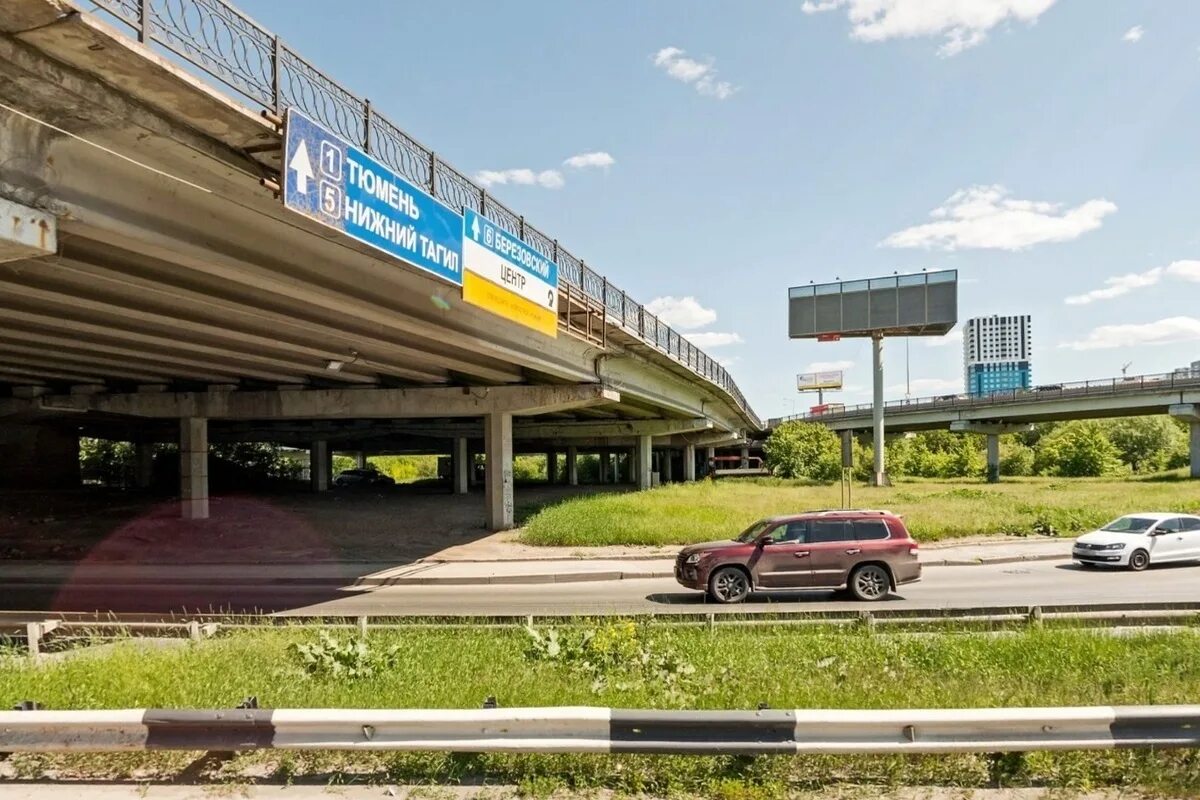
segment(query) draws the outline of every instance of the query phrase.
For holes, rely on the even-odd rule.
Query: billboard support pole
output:
[[[884,385],[883,380],[883,333],[878,331],[872,333],[873,379],[873,443],[874,459],[872,485],[879,486],[886,486],[890,485],[886,472],[885,463]]]

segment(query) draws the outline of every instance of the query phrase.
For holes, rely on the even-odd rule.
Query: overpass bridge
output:
[[[134,441],[142,454],[155,442],[179,442],[182,515],[197,519],[208,515],[207,454],[209,441],[267,441],[311,447],[315,489],[328,487],[331,450],[454,453],[456,491],[467,492],[467,463],[475,451],[487,456],[487,525],[494,530],[513,525],[512,452],[566,449],[569,473],[577,452],[626,453],[637,484],[649,487],[655,450],[664,464],[680,463],[683,479],[694,479],[698,448],[738,443],[763,426],[726,370],[551,237],[499,202],[442,158],[223,0],[5,0],[0,18],[0,485],[77,482],[79,435]],[[283,119],[289,107],[301,111],[457,212],[476,211],[559,266],[556,337],[547,336],[463,302],[460,288],[289,210],[280,201]]]
[[[1035,389],[1000,392],[982,396],[952,395],[920,399],[888,401],[884,406],[887,430],[897,432],[944,429],[987,434],[989,477],[997,477],[999,463],[998,434],[1039,422],[1146,415],[1168,414],[1189,421],[1191,476],[1200,479],[1200,375],[1168,373],[1104,379],[1044,386]],[[768,421],[768,430],[792,419],[817,422],[845,435],[871,429],[873,404],[861,404],[826,413],[774,418]]]

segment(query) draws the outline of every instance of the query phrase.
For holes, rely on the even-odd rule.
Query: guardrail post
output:
[[[429,155],[429,168],[430,172],[429,185],[430,196],[437,197],[436,189],[437,185],[436,178],[438,159],[435,152],[431,151]]]
[[[372,150],[371,145],[371,120],[372,116],[371,103],[370,99],[364,99],[364,135],[363,139],[364,145],[364,150],[367,154],[371,154]]]
[[[874,633],[876,626],[876,619],[873,613],[869,611],[859,611],[859,622],[868,633]]]
[[[482,188],[480,190],[480,204],[479,213],[486,216],[486,202],[487,198],[486,189]]]
[[[41,624],[36,622],[26,623],[26,636],[28,652],[31,657],[35,658],[40,655],[40,647],[42,635]]]
[[[281,44],[279,36],[275,35],[272,40],[271,61],[271,77],[272,109],[276,116],[281,116],[280,99],[281,52]]]
[[[1043,623],[1043,609],[1039,606],[1034,606],[1029,609],[1027,618],[1030,626],[1038,628],[1042,627]]]
[[[152,35],[152,15],[151,0],[139,0],[138,15],[138,41],[143,44],[151,41]]]
[[[358,617],[358,630],[361,637],[365,639],[367,635],[369,620],[368,616],[363,615]]]

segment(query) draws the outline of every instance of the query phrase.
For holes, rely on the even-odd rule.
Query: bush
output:
[[[1157,472],[1187,464],[1188,437],[1176,422],[1169,417],[1155,416],[1151,417],[1132,417],[1113,420],[1108,423],[1108,437],[1117,450],[1122,461],[1129,465],[1133,472]]]
[[[547,480],[547,459],[545,455],[526,455],[524,456],[514,456],[513,461],[513,475],[514,481],[521,482]]]
[[[368,459],[368,463],[382,473],[389,476],[398,483],[407,483],[419,480],[434,479],[438,477],[438,456],[376,456]]]
[[[775,475],[785,478],[809,478],[815,480],[829,482],[841,479],[841,451],[838,435],[819,424],[791,420],[782,424],[774,430],[764,445],[765,462]]]
[[[1001,438],[1000,465],[1000,474],[1007,476],[1029,476],[1034,474],[1034,464],[1035,458],[1033,448],[1022,443],[1017,437],[1006,437]]]
[[[1035,449],[1035,470],[1038,474],[1062,477],[1095,477],[1120,474],[1124,469],[1117,449],[1108,437],[1103,423],[1092,420],[1075,420],[1059,426],[1039,440]]]

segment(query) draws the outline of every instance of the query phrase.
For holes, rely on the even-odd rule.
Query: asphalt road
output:
[[[656,579],[550,584],[457,586],[396,586],[355,593],[336,586],[277,583],[246,586],[128,585],[124,586],[11,584],[0,590],[0,608],[8,610],[92,611],[161,613],[187,611],[247,613],[262,612],[301,615],[401,615],[635,613],[806,611],[845,610],[873,607],[929,609],[999,606],[1149,602],[1193,602],[1199,600],[1200,566],[1163,566],[1140,573],[1120,571],[1086,571],[1065,561],[927,568],[923,582],[902,587],[896,595],[878,604],[863,604],[839,599],[827,592],[760,595],[739,606],[721,606],[705,602],[702,594],[681,588],[670,579]]]

